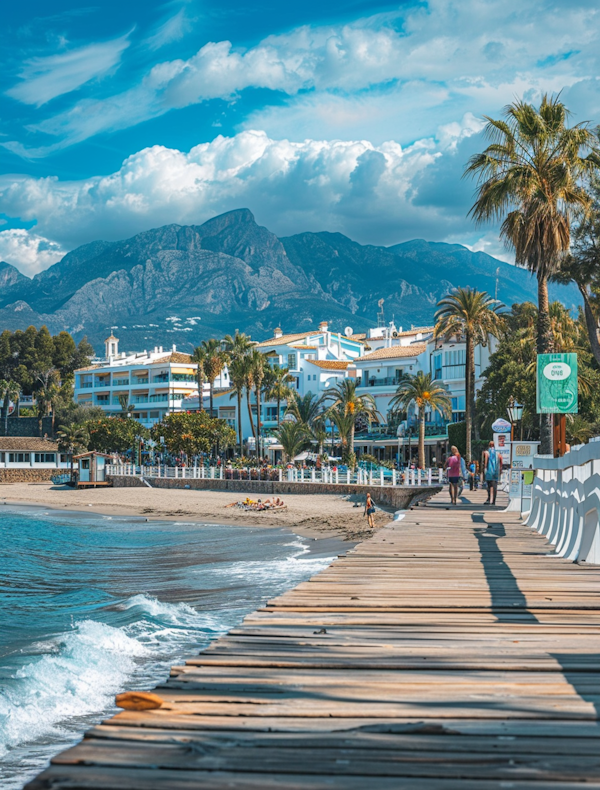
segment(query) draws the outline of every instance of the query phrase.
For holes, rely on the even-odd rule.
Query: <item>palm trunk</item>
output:
[[[203,375],[198,371],[197,379],[198,385],[199,409],[200,411],[204,411],[203,402]]]
[[[546,276],[538,275],[538,309],[537,332],[537,354],[543,354],[552,353],[553,347],[552,331],[549,310],[548,284]],[[548,414],[540,414],[540,454],[552,454],[553,450],[552,431],[552,415]]]
[[[280,411],[281,399],[279,396],[276,401],[277,407],[277,425],[279,428],[280,424]]]
[[[209,400],[210,412],[210,416],[213,417],[213,392],[214,380],[210,380],[209,383]]]
[[[349,449],[351,453],[354,453],[355,431],[355,423],[353,422],[350,430],[349,445]]]
[[[598,321],[594,315],[586,288],[578,283],[578,286],[584,302],[584,312],[587,330],[592,352],[597,363],[600,365],[600,342],[598,336]]]
[[[244,456],[243,455],[243,446],[242,423],[241,407],[242,399],[242,393],[240,389],[236,390],[237,400],[237,409],[238,429],[238,433],[240,452],[240,457]]]
[[[418,449],[419,461],[419,465],[421,469],[425,469],[425,411],[424,406],[420,408],[419,419],[419,445]]]
[[[256,440],[257,457],[260,457],[260,453],[261,423],[261,389],[260,384],[257,384],[256,389],[257,413]]]
[[[472,441],[473,423],[474,401],[474,349],[471,334],[467,331],[466,338],[466,356],[465,379],[465,411],[466,433],[466,443],[465,454],[468,464],[472,456]]]
[[[251,406],[251,391],[249,388],[247,391],[247,405],[248,411],[251,427],[252,434],[255,440],[255,452],[257,448],[256,443],[256,434],[253,416]]]

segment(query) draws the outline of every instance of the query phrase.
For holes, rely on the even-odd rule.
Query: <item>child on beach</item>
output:
[[[370,529],[375,529],[374,519],[375,507],[372,499],[370,493],[367,493],[365,504],[364,516],[365,514],[368,519],[368,525]]]

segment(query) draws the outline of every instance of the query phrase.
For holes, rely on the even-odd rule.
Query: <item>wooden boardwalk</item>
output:
[[[171,679],[156,690],[166,702],[158,711],[122,712],[88,732],[82,743],[54,758],[52,766],[27,786],[31,790],[190,790],[196,788],[255,790],[332,788],[342,790],[495,788],[533,789],[600,788],[600,566],[579,566],[553,556],[544,539],[519,523],[516,516],[481,506],[481,493],[473,495],[474,503],[451,509],[438,506],[415,508],[401,521],[384,528],[309,581],[277,598],[183,666],[173,668]]]

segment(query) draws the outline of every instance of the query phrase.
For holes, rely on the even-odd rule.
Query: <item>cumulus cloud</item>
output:
[[[416,206],[416,185],[419,175],[438,165],[440,157],[455,156],[449,143],[445,154],[432,140],[423,140],[405,148],[390,140],[376,146],[367,141],[272,140],[263,131],[245,131],[233,137],[219,137],[195,147],[187,153],[160,146],[145,149],[127,158],[120,169],[110,175],[68,182],[54,178],[0,177],[0,212],[9,207],[24,220],[37,219],[37,230],[67,249],[95,238],[112,239],[124,238],[142,230],[167,223],[192,224],[202,222],[216,214],[247,205],[261,222],[280,235],[309,230],[339,230],[360,241],[382,244],[423,235],[440,238],[458,228],[455,213],[443,207]],[[463,134],[460,124],[455,134]]]
[[[12,229],[0,231],[0,261],[4,261],[15,266],[24,274],[31,276],[40,271],[47,268],[62,258],[66,252],[59,244],[44,237],[23,229]]]
[[[95,43],[45,57],[34,58],[25,62],[19,74],[21,82],[7,91],[7,95],[24,103],[40,106],[54,98],[72,91],[115,67],[120,61],[122,53],[129,45],[129,39],[127,35],[105,42]]]

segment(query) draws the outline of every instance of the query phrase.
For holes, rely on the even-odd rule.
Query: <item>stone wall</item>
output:
[[[52,417],[46,417],[42,418],[42,431],[40,435],[39,419],[36,417],[13,417],[9,416],[7,423],[7,429],[5,432],[5,423],[3,419],[0,426],[0,435],[12,437],[43,437],[45,433],[50,438],[52,434]]]
[[[160,488],[181,489],[187,488],[199,490],[228,491],[232,493],[250,495],[263,498],[275,495],[284,496],[288,494],[331,494],[340,496],[354,494],[364,497],[369,491],[376,504],[389,507],[398,510],[407,508],[414,501],[427,499],[442,489],[440,486],[365,486],[342,484],[298,483],[283,481],[248,481],[240,480],[151,478],[143,477],[152,487]],[[144,487],[145,483],[139,477],[117,476],[108,477],[115,487]]]
[[[66,469],[48,468],[0,468],[0,483],[28,483],[35,482],[50,481],[52,476],[56,474],[68,472]]]

